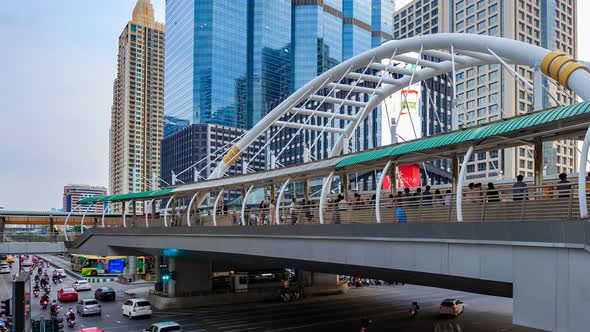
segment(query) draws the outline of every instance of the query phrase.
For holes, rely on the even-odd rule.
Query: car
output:
[[[462,301],[455,299],[446,299],[442,301],[442,302],[439,306],[439,311],[440,315],[450,315],[455,316],[455,317],[464,312],[464,304]]]
[[[78,294],[76,290],[74,288],[70,287],[64,287],[57,292],[57,297],[61,302],[72,301],[77,301],[78,299]]]
[[[76,311],[82,316],[90,315],[92,314],[96,314],[100,315],[101,313],[101,305],[94,299],[82,299],[77,303],[76,307]]]
[[[10,273],[11,271],[11,269],[9,265],[5,263],[1,264],[0,265],[0,274]]]
[[[84,328],[77,331],[79,332],[104,332],[103,330],[97,327],[88,327],[90,328]]]
[[[24,267],[28,267],[32,266],[33,263],[32,262],[30,259],[26,259],[24,260],[23,260],[21,265]]]
[[[95,299],[105,301],[111,300],[115,300],[116,298],[116,294],[114,290],[110,287],[99,287],[95,292]]]
[[[153,324],[148,328],[143,331],[147,332],[173,332],[182,331],[182,328],[178,323],[170,321],[166,321],[166,322],[155,323]]]
[[[60,277],[64,278],[68,276],[67,275],[64,269],[63,268],[59,268],[54,270],[57,271],[60,276]]]
[[[127,316],[131,319],[135,317],[142,316],[151,316],[152,312],[151,306],[148,300],[141,298],[131,299],[126,301],[122,306],[121,311],[122,309],[122,314]]]
[[[9,256],[6,258],[6,262],[9,263],[15,263],[15,258],[13,256]]]
[[[72,287],[78,291],[90,291],[91,289],[91,284],[86,280],[77,280],[73,283]]]

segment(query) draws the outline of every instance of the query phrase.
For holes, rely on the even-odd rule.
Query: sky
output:
[[[3,1],[0,10],[0,100],[0,206],[13,210],[48,210],[62,207],[63,186],[69,184],[108,185],[109,169],[109,132],[113,81],[116,75],[118,36],[130,18],[136,0],[50,0]],[[153,0],[157,20],[164,22],[165,0]],[[590,43],[579,40],[579,59],[590,60]],[[590,32],[590,22],[581,19],[578,26],[579,36],[587,36]],[[590,11],[590,1],[578,0],[578,18]]]

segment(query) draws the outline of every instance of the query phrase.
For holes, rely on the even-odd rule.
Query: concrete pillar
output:
[[[168,297],[176,297],[176,282],[173,278],[169,278],[171,279],[167,282],[167,292]],[[172,257],[168,257],[167,259],[168,269],[169,273],[171,274],[176,271],[176,259]]]
[[[298,280],[304,287],[304,293],[307,295],[322,295],[343,293],[347,291],[348,287],[346,282],[340,283],[338,275],[316,272],[306,271],[298,271]]]
[[[389,169],[389,175],[391,184],[391,188],[390,190],[391,194],[395,195],[397,193],[398,189],[397,175],[398,171],[397,167],[397,163],[393,163],[393,164]]]
[[[5,217],[0,217],[0,242],[4,242],[4,238],[5,222]],[[50,232],[50,234],[53,234],[53,229],[51,229]]]
[[[342,174],[341,176],[341,180],[342,192],[344,197],[346,201],[349,201],[349,194],[348,196],[349,190],[349,178],[348,174]]]
[[[534,186],[541,186],[543,183],[544,153],[543,148],[543,143],[539,139],[534,146]],[[542,192],[542,189],[537,190]]]
[[[168,257],[168,270],[175,275],[175,280],[170,280],[168,283],[168,296],[171,297],[197,296],[210,294],[212,290],[212,261],[208,260],[202,260],[190,258],[176,257]]]
[[[270,206],[270,200],[275,200],[276,198],[276,190],[274,182],[272,185],[271,183],[270,190],[270,198],[268,206],[269,204]]]
[[[136,226],[137,209],[137,205],[135,200],[133,200],[132,203],[132,211],[133,215],[131,219],[131,226],[134,227]]]
[[[127,258],[127,262],[126,277],[128,281],[135,281],[137,278],[137,270],[136,266],[137,262],[137,257],[135,256],[128,256]]]
[[[456,193],[459,179],[459,172],[460,168],[459,163],[459,156],[455,153],[454,153],[451,158],[451,162],[452,162],[451,166],[452,184],[452,193]]]
[[[158,255],[156,255],[155,257],[154,255],[155,273],[155,278],[156,282],[161,282],[161,275],[160,264],[162,264],[162,257]]]
[[[151,219],[150,226],[154,225],[153,221],[156,220],[156,210],[157,202],[155,199],[151,205]]]
[[[48,235],[49,233],[50,242],[55,242],[56,240],[54,230],[55,226],[53,217],[50,217],[49,220],[49,228]],[[0,232],[4,233],[4,228],[3,223],[0,227],[2,227],[2,229],[0,229]],[[1,219],[0,222],[1,224]]]
[[[307,202],[309,198],[309,182],[306,178],[303,182],[303,197],[305,200]]]

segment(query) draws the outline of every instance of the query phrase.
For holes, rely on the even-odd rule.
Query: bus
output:
[[[107,276],[120,275],[124,274],[125,268],[127,265],[127,256],[100,256],[90,255],[70,254],[70,270],[79,272],[84,276]],[[138,275],[144,275],[149,271],[149,267],[152,261],[150,256],[137,256],[137,260],[136,267]]]

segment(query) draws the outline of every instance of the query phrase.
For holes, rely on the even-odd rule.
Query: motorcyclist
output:
[[[49,295],[46,293],[44,293],[41,298],[40,301],[40,305],[42,305],[42,303],[46,301],[49,302]]]
[[[41,266],[39,266],[38,270],[37,270],[39,275],[41,275],[43,272],[43,270]]]
[[[415,301],[413,301],[411,306],[412,310],[417,311],[420,309],[420,308],[417,302]]]
[[[59,307],[55,299],[54,299],[51,305],[51,313],[52,317],[56,317],[59,312]]]
[[[75,321],[76,317],[75,318],[75,313],[72,308],[69,308],[68,313],[66,315],[66,319],[68,322],[69,323],[71,321]]]
[[[41,279],[40,284],[42,288],[46,288],[47,284],[47,280],[43,279]]]

